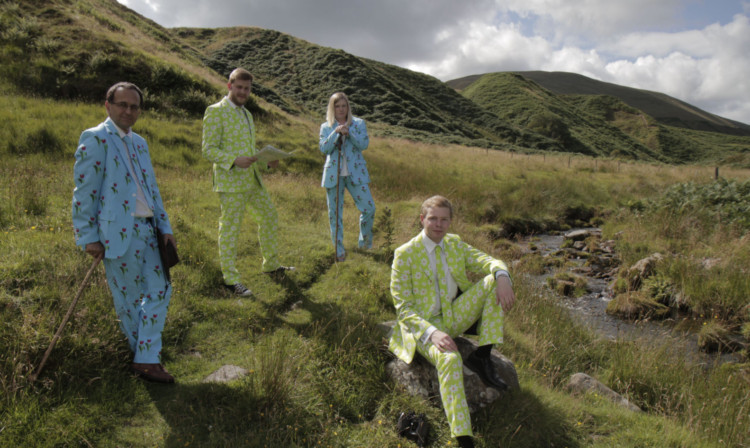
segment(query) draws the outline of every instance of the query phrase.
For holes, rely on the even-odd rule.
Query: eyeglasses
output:
[[[140,110],[140,105],[134,104],[129,104],[125,102],[120,102],[116,103],[110,103],[120,108],[125,110],[129,110],[132,112],[139,112]]]

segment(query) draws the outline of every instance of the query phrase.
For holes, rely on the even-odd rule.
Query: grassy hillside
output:
[[[328,98],[336,91],[345,91],[353,104],[353,112],[371,122],[391,125],[383,131],[384,135],[400,136],[421,141],[462,144],[494,148],[529,148],[549,150],[562,150],[555,142],[539,135],[513,127],[460,95],[435,78],[379,62],[354,56],[339,50],[318,46],[276,31],[253,28],[233,28],[216,30],[196,29],[174,29],[175,34],[204,51],[206,64],[220,73],[227,73],[239,63],[256,74],[259,88],[255,91],[257,95],[289,112],[311,117],[317,121],[323,121]]]
[[[388,292],[390,241],[398,245],[417,232],[416,210],[423,197],[440,192],[453,198],[458,216],[453,229],[471,243],[513,264],[519,304],[508,317],[508,339],[501,351],[517,364],[522,390],[474,416],[479,446],[746,446],[749,421],[746,409],[750,378],[747,365],[700,366],[656,341],[641,344],[600,339],[570,317],[559,298],[524,275],[527,257],[514,241],[496,237],[501,224],[522,221],[552,222],[551,227],[565,226],[570,209],[588,208],[605,221],[607,237],[616,237],[626,263],[657,249],[676,254],[661,270],[694,298],[697,322],[719,323],[727,316],[743,316],[750,290],[740,273],[749,267],[747,228],[727,223],[719,227],[682,206],[683,215],[660,215],[660,191],[688,181],[705,186],[710,170],[636,164],[600,163],[584,158],[525,156],[504,152],[419,144],[397,139],[374,138],[367,153],[377,207],[375,248],[371,253],[355,251],[357,210],[348,199],[344,218],[349,260],[335,265],[328,233],[324,191],[318,187],[322,158],[314,147],[315,126],[301,120],[278,120],[270,115],[258,120],[260,144],[271,143],[301,152],[266,181],[280,214],[282,260],[299,268],[285,280],[277,281],[261,274],[255,227],[249,225],[239,244],[243,279],[256,291],[253,300],[230,297],[222,288],[215,240],[219,205],[210,188],[210,167],[199,155],[200,120],[145,114],[135,129],[149,139],[159,182],[174,226],[182,261],[173,271],[175,291],[165,330],[164,363],[179,379],[174,388],[144,383],[126,372],[131,355],[117,327],[101,266],[36,385],[28,382],[90,262],[74,245],[70,222],[72,156],[79,130],[103,120],[103,106],[5,95],[0,100],[4,126],[0,158],[0,384],[0,446],[302,446],[362,447],[410,445],[396,435],[396,418],[402,409],[427,413],[436,446],[451,446],[443,411],[432,402],[409,396],[388,379],[383,370],[388,358],[375,328],[378,322],[395,318]],[[563,390],[568,377],[579,370],[591,373],[647,411],[640,414],[627,413],[595,395],[573,397]],[[226,363],[249,370],[246,378],[227,384],[203,384],[204,377]],[[686,262],[694,257],[720,258],[722,275],[713,276]],[[747,180],[750,172],[724,170],[724,175]],[[721,314],[713,301],[715,296],[738,299],[722,301]],[[33,139],[45,137],[48,144],[32,145]],[[692,278],[704,279],[693,284],[677,283]],[[639,204],[654,198],[654,207]]]
[[[162,27],[121,5],[114,0],[30,0],[19,2],[5,0],[0,6],[0,83],[28,94],[64,99],[100,102],[107,88],[118,81],[126,79],[139,85],[149,94],[146,106],[151,109],[197,116],[202,114],[208,104],[219,94],[220,78],[200,62],[199,53],[173,37]]]
[[[589,113],[586,109],[572,104],[522,76],[509,73],[497,73],[483,76],[462,91],[465,96],[503,119],[511,122],[520,127],[528,128],[556,140],[570,152],[601,156],[607,156],[631,158],[662,159],[662,154],[639,143],[599,116]]]
[[[750,240],[746,209],[750,200],[750,171],[721,166],[722,179],[713,182],[713,168],[617,161],[560,153],[518,154],[536,148],[561,148],[552,138],[521,130],[428,77],[305,43],[278,33],[243,28],[168,31],[110,0],[7,1],[0,3],[0,331],[0,446],[187,447],[332,447],[415,446],[396,436],[396,420],[402,409],[425,413],[432,429],[432,446],[452,446],[443,412],[434,401],[409,396],[384,374],[389,357],[375,326],[395,317],[388,288],[392,250],[418,232],[417,208],[425,197],[438,193],[452,198],[458,214],[452,229],[470,243],[510,263],[519,301],[507,319],[507,339],[501,350],[516,364],[522,389],[473,416],[479,446],[658,447],[742,447],[750,445],[750,368],[747,361],[722,364],[698,363],[665,340],[608,340],[570,316],[565,301],[528,275],[541,269],[552,276],[570,267],[572,262],[549,263],[537,254],[525,252],[515,237],[597,223],[615,244],[623,270],[656,250],[665,255],[647,289],[623,291],[615,302],[632,307],[632,301],[674,307],[701,336],[750,341]],[[105,119],[102,97],[110,83],[127,77],[147,89],[147,107],[134,129],[148,139],[160,188],[174,228],[182,261],[173,271],[174,293],[165,329],[164,363],[179,381],[172,387],[145,383],[126,371],[132,356],[118,328],[102,266],[98,268],[37,383],[29,381],[91,262],[74,244],[70,218],[73,154],[80,131]],[[211,191],[210,166],[200,155],[201,107],[220,96],[229,59],[203,59],[214,53],[243,59],[259,76],[259,100],[251,105],[257,117],[258,142],[298,152],[264,180],[279,210],[281,260],[298,268],[284,280],[261,275],[256,229],[250,222],[240,240],[239,263],[243,280],[256,292],[252,299],[233,298],[222,287],[216,244],[219,203]],[[358,215],[350,198],[346,201],[344,219],[347,262],[333,264],[324,192],[319,186],[323,157],[317,149],[317,133],[327,95],[341,88],[351,89],[353,103],[377,135],[366,152],[376,206],[375,248],[370,252],[355,251]],[[624,136],[638,135],[637,114],[610,99],[571,97],[564,100],[599,119],[617,123]],[[646,411],[634,415],[593,394],[572,397],[564,388],[568,378],[580,370],[596,377]],[[269,62],[253,66],[246,42],[258,44],[254,51],[279,50],[276,64],[291,71],[298,62],[306,75],[286,78]],[[248,376],[227,384],[203,383],[204,377],[227,363],[248,369]],[[418,139],[467,143],[510,151],[413,141]],[[743,137],[734,137],[727,152],[742,156]],[[371,91],[391,98],[386,111]],[[548,100],[564,111],[566,106],[553,96]],[[695,140],[705,137],[697,131],[683,134]],[[550,93],[528,85],[540,97]],[[417,126],[438,126],[435,134]]]
[[[509,73],[493,73],[474,78],[466,78],[452,83],[468,98],[516,126],[534,131],[554,139],[564,146],[567,151],[609,157],[659,160],[671,163],[697,162],[710,163],[731,163],[746,167],[750,160],[750,137],[695,130],[682,129],[664,125],[654,118],[613,96],[601,94],[562,94],[554,93],[521,74]]]
[[[563,72],[525,71],[515,73],[535,82],[551,92],[562,95],[605,95],[617,98],[631,107],[641,111],[663,124],[688,129],[715,132],[735,135],[750,136],[750,124],[741,123],[711,114],[696,107],[659,92],[648,91],[595,80],[579,74]],[[485,75],[473,75],[449,81],[448,85],[460,92]]]
[[[467,99],[433,77],[312,44],[275,31],[247,28],[167,30],[112,0],[32,0],[25,2],[7,0],[0,5],[0,85],[17,92],[63,99],[98,101],[104,88],[125,77],[143,87],[148,93],[147,109],[196,117],[223,93],[224,76],[239,63],[257,73],[256,97],[285,111],[317,122],[322,121],[326,100],[333,91],[344,90],[351,96],[355,112],[368,120],[375,134],[443,144],[459,144],[524,152],[544,150],[674,162],[696,161],[747,166],[750,158],[748,138],[737,136],[733,142],[712,133],[695,134],[659,126],[639,111],[605,100],[578,99],[545,91],[545,104],[535,104],[538,86],[532,89],[517,80],[502,88],[490,82],[487,92],[477,93],[479,85],[471,88],[480,103]],[[267,107],[251,102],[248,107],[256,114],[266,113]],[[658,119],[668,119],[670,109],[665,107]],[[487,100],[502,93],[502,98]]]
[[[553,92],[560,94],[593,94],[613,96],[618,98],[630,106],[642,111],[663,124],[676,127],[704,131],[708,131],[735,135],[750,136],[750,124],[742,123],[714,115],[663,93],[632,88],[599,81],[573,73],[557,72],[527,71],[519,73],[523,76],[536,82]]]

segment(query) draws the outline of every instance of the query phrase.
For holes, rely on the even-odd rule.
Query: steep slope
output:
[[[219,94],[220,78],[202,63],[198,52],[171,36],[165,29],[113,0],[25,0],[21,2],[6,1],[0,4],[0,82],[7,88],[26,93],[62,99],[101,101],[106,88],[118,81],[129,80],[147,90],[147,107],[172,113],[201,114],[210,100]]]
[[[694,130],[717,132],[735,135],[750,136],[750,125],[720,117],[662,93],[623,86],[595,80],[579,74],[564,72],[524,71],[517,73],[533,81],[552,92],[558,94],[607,95],[615,97],[632,107],[642,111],[655,119],[662,124]],[[450,81],[446,83],[460,92],[484,75],[473,75]]]
[[[691,129],[666,125],[643,111],[627,104],[618,97],[601,93],[575,94],[563,94],[553,92],[520,73],[503,72],[462,78],[448,83],[474,101],[518,126],[553,137],[566,144],[566,150],[579,147],[578,152],[630,158],[651,158],[672,163],[699,162],[708,163],[729,163],[740,166],[747,165],[750,137],[729,133]],[[559,73],[553,73],[546,79],[554,79]],[[695,126],[703,129],[709,125]]]
[[[563,150],[554,140],[515,128],[462,96],[435,78],[394,66],[354,56],[345,52],[312,44],[279,32],[255,28],[212,29],[174,29],[175,34],[205,52],[205,63],[220,73],[227,73],[239,64],[252,71],[257,77],[257,95],[289,112],[310,115],[320,122],[324,119],[327,101],[332,92],[343,91],[350,96],[354,113],[370,121],[391,125],[382,133],[419,140],[498,148],[522,147],[549,150]]]
[[[610,124],[599,115],[589,113],[585,108],[579,107],[533,82],[519,75],[511,73],[495,73],[482,76],[462,90],[465,96],[498,116],[515,124],[554,139],[564,146],[566,151],[597,156],[614,156],[638,159],[667,160],[660,152],[644,145]]]

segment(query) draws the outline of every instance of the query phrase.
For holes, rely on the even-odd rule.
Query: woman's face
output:
[[[334,107],[335,117],[338,122],[346,121],[348,114],[348,102],[344,99],[340,99],[334,102]]]

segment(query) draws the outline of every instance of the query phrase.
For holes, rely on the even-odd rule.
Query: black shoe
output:
[[[459,436],[457,437],[457,441],[458,443],[460,448],[473,448],[475,447],[472,436]]]
[[[252,296],[252,291],[247,288],[246,286],[241,283],[237,283],[232,285],[224,285],[227,289],[231,290],[234,295],[241,296],[245,297]]]
[[[465,365],[480,376],[484,383],[501,391],[506,391],[509,389],[507,384],[499,375],[495,366],[490,357],[483,358],[476,355],[476,352],[472,352],[464,362]]]
[[[418,447],[423,447],[426,445],[429,431],[429,427],[424,414],[417,415],[412,411],[406,412],[408,413],[403,412],[400,414],[397,425],[399,436],[404,437],[416,443]]]
[[[281,266],[271,271],[266,271],[263,273],[270,275],[276,275],[285,274],[286,272],[290,272],[295,270],[295,266]]]

